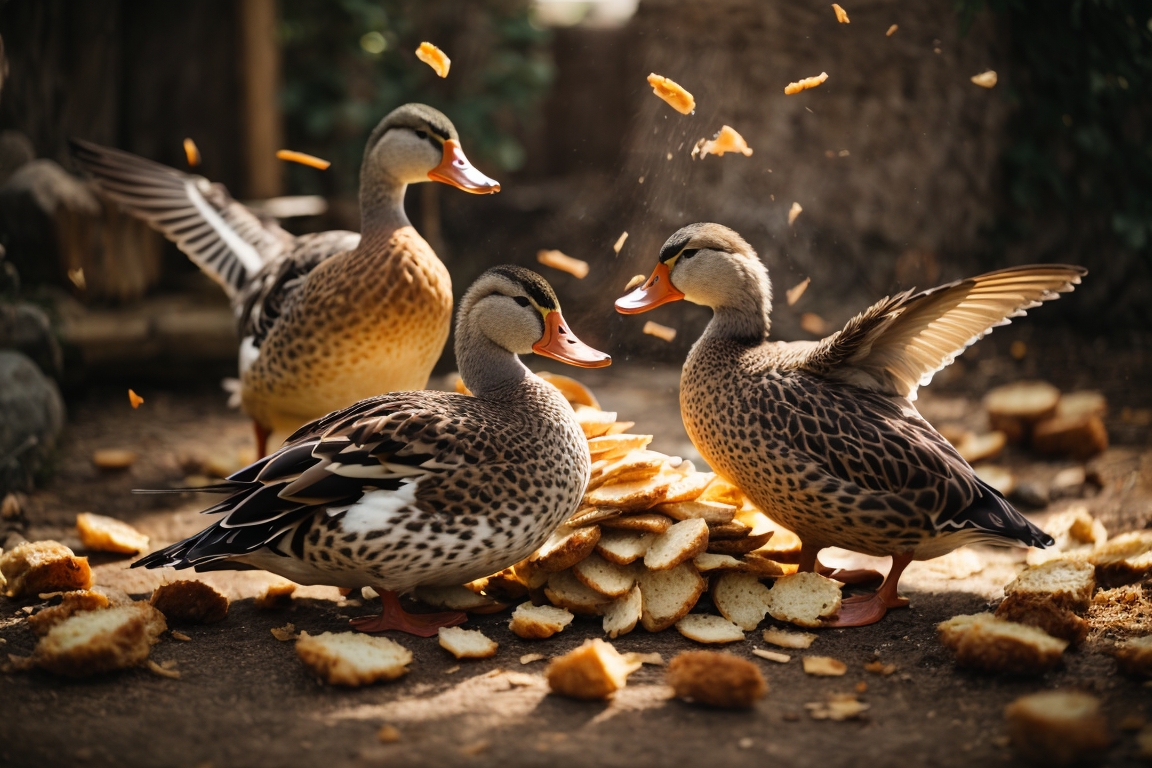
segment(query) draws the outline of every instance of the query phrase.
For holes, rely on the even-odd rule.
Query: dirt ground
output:
[[[753,657],[752,648],[765,646],[758,631],[725,650],[759,663],[772,690],[751,712],[714,711],[671,699],[660,666],[645,666],[610,703],[579,702],[548,695],[542,673],[546,662],[520,663],[522,653],[557,655],[600,633],[599,622],[581,619],[551,641],[522,641],[507,629],[507,614],[476,617],[465,626],[481,628],[501,646],[494,659],[458,663],[432,639],[398,638],[415,655],[410,674],[397,681],[350,691],[319,684],[297,660],[292,643],[277,641],[269,630],[290,623],[310,633],[345,630],[349,619],[375,609],[326,587],[301,589],[289,608],[260,611],[252,601],[272,579],[259,571],[203,575],[233,599],[228,618],[219,624],[180,628],[191,640],[162,639],[151,655],[158,662],[174,661],[181,679],[167,679],[141,669],[80,681],[61,680],[42,672],[0,674],[0,766],[171,766],[181,768],[241,766],[515,765],[687,765],[914,766],[1014,765],[1001,717],[1004,706],[1019,695],[1050,688],[1082,688],[1100,695],[1116,740],[1093,764],[1139,765],[1133,733],[1118,729],[1125,717],[1152,717],[1152,687],[1117,674],[1103,638],[1067,655],[1063,668],[1038,678],[1013,678],[960,671],[935,636],[935,624],[956,614],[985,610],[1024,558],[1019,551],[982,549],[911,569],[903,585],[912,605],[867,628],[821,631],[810,653],[835,657],[849,665],[844,677],[806,677],[796,651],[786,665]],[[96,388],[70,402],[70,424],[54,477],[26,502],[26,524],[11,526],[8,540],[55,538],[79,549],[72,523],[81,510],[113,515],[137,525],[159,547],[199,529],[201,500],[188,495],[132,496],[131,488],[172,486],[203,472],[205,463],[239,467],[250,449],[250,427],[213,385],[142,389],[147,402],[133,412],[121,387]],[[1149,403],[1113,399],[1115,446],[1087,467],[1097,483],[1067,490],[1043,509],[1026,509],[1037,518],[1082,503],[1116,532],[1152,522],[1152,447],[1139,423]],[[676,407],[676,369],[633,365],[586,377],[606,408],[638,422],[634,431],[655,434],[654,449],[693,458]],[[961,394],[945,385],[922,396],[922,409],[933,421],[979,425],[978,389]],[[23,620],[40,599],[0,600],[0,653],[29,654],[36,638]],[[93,554],[97,581],[143,596],[172,573],[127,571],[128,559]],[[813,721],[803,707],[832,693],[856,691],[870,707],[861,720],[845,722]],[[657,651],[666,659],[697,646],[673,630],[654,635],[638,630],[614,642],[620,651]],[[1073,462],[1042,462],[1012,451],[1002,461],[1024,482],[1044,489]],[[91,452],[102,447],[129,447],[141,453],[136,464],[124,473],[102,473],[91,465]],[[863,664],[876,658],[897,665],[891,676],[868,673]],[[400,741],[381,744],[376,733],[386,723],[400,730]]]

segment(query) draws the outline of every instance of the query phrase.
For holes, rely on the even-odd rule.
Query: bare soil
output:
[[[960,671],[935,636],[935,624],[956,614],[984,610],[1010,578],[1020,553],[987,549],[952,574],[948,567],[922,566],[903,582],[912,604],[868,628],[821,631],[813,647],[781,665],[751,655],[763,643],[758,631],[725,650],[759,663],[772,688],[751,712],[714,711],[671,699],[660,667],[646,665],[610,703],[579,702],[548,695],[541,662],[520,665],[522,653],[557,655],[602,632],[597,621],[581,619],[551,641],[520,641],[507,629],[507,614],[474,617],[467,626],[482,629],[501,645],[496,658],[458,663],[432,639],[397,637],[415,655],[410,674],[395,682],[351,690],[322,685],[298,662],[291,642],[278,642],[269,630],[290,623],[310,633],[346,630],[348,618],[370,613],[375,606],[327,588],[300,589],[289,608],[260,611],[252,601],[272,579],[258,571],[203,575],[233,600],[228,617],[219,624],[178,628],[192,639],[183,643],[166,635],[153,651],[153,660],[175,662],[181,679],[168,679],[140,669],[74,682],[38,672],[0,674],[0,766],[171,766],[175,767],[436,765],[657,765],[922,766],[1013,765],[1016,761],[1004,733],[1002,709],[1018,695],[1055,687],[1086,689],[1100,696],[1117,738],[1093,765],[1139,765],[1133,733],[1118,730],[1125,717],[1152,717],[1152,688],[1117,674],[1104,640],[1067,654],[1064,668],[1038,678],[995,676]],[[200,529],[202,501],[190,495],[132,496],[132,487],[173,487],[211,462],[239,466],[250,446],[249,425],[214,386],[139,390],[147,402],[133,412],[121,387],[94,389],[70,402],[70,424],[53,480],[26,500],[24,520],[9,525],[8,540],[55,538],[79,549],[72,523],[78,511],[103,512],[131,522],[162,545]],[[1129,411],[1126,422],[1109,425],[1122,442],[1088,466],[1098,483],[1072,490],[1036,512],[1037,516],[1084,503],[1114,531],[1145,526],[1152,518],[1152,451]],[[607,408],[637,422],[635,431],[653,433],[658,451],[693,457],[676,410],[676,368],[614,367],[611,376],[585,376]],[[36,642],[24,619],[41,599],[0,600],[0,653],[28,655]],[[97,580],[143,596],[170,573],[128,571],[129,559],[93,554]],[[923,394],[922,409],[933,420],[980,425],[976,398],[943,387],[944,394]],[[813,721],[803,706],[833,693],[857,691],[870,708],[859,721]],[[666,659],[698,646],[672,630],[652,636],[640,629],[614,642],[620,651],[657,651]],[[1002,459],[1023,480],[1045,488],[1069,462],[1039,462],[1021,451]],[[98,447],[132,447],[141,458],[125,473],[106,473],[93,468],[90,453]],[[843,677],[805,676],[797,658],[805,653],[833,656],[849,665]],[[876,658],[897,666],[890,677],[864,671],[864,664]],[[386,723],[399,729],[400,741],[381,744],[376,733]]]

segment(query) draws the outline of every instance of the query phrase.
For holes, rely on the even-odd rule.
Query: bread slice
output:
[[[657,534],[628,531],[605,530],[602,534],[595,551],[606,560],[621,565],[626,565],[645,556],[652,544],[657,539]]]
[[[768,611],[775,619],[804,627],[823,627],[823,619],[831,617],[839,611],[842,602],[840,585],[836,582],[814,573],[807,572],[784,576],[777,579],[769,594]]]
[[[699,518],[691,518],[675,524],[653,542],[644,557],[644,565],[651,570],[665,570],[673,568],[703,552],[708,545],[708,527],[706,522]]]
[[[586,437],[590,439],[608,434],[611,427],[616,423],[617,413],[604,411],[588,406],[575,406],[574,410],[575,416]]]
[[[741,538],[709,540],[707,551],[714,554],[742,555],[760,549],[766,545],[775,534],[774,530],[756,534],[751,533]]]
[[[813,720],[822,720],[843,721],[856,719],[864,712],[869,709],[870,705],[859,701],[853,693],[831,693],[826,696],[825,701],[805,703],[805,708]]]
[[[629,481],[643,481],[654,477],[659,474],[664,467],[668,457],[662,453],[640,449],[630,451],[622,457],[610,463],[605,467],[594,481],[590,483],[590,488],[595,488],[605,484]]]
[[[763,619],[769,608],[771,590],[759,581],[756,575],[744,573],[729,572],[721,575],[715,582],[712,589],[712,599],[716,607],[725,618],[743,630],[750,631],[755,629]]]
[[[777,646],[793,649],[805,649],[811,646],[818,635],[812,633],[792,632],[772,628],[764,630],[763,635],[764,641]]]
[[[565,527],[573,529],[610,521],[621,516],[623,511],[614,508],[606,507],[581,507],[564,523]]]
[[[707,488],[715,478],[715,474],[708,472],[694,472],[683,474],[680,479],[676,480],[669,489],[665,497],[665,503],[676,503],[696,500]]]
[[[567,609],[548,605],[535,606],[529,602],[525,602],[516,607],[513,612],[509,627],[514,634],[523,639],[545,639],[563,630],[573,621],[574,615]]]
[[[1039,454],[1049,456],[1067,456],[1080,460],[1086,460],[1106,450],[1109,444],[1108,434],[1102,419],[1093,413],[1076,416],[1058,416],[1040,421],[1032,429],[1032,447]]]
[[[325,633],[314,636],[302,631],[296,643],[296,651],[299,658],[311,671],[328,684],[358,687],[379,681],[396,679],[408,672],[407,666],[412,660],[412,654],[400,644],[387,638],[372,636],[357,632]]]
[[[995,613],[996,617],[1002,619],[1039,628],[1051,636],[1065,640],[1076,647],[1086,639],[1090,628],[1088,622],[1077,614],[1044,596],[1031,593],[1015,593],[1007,596],[998,607]]]
[[[1064,766],[1074,763],[1081,759],[1100,755],[1110,742],[1106,720],[1100,713],[1100,701],[1094,696],[1080,691],[1052,690],[1019,697],[1005,708],[1008,735],[1013,746],[1020,755],[1037,764]]]
[[[740,627],[723,617],[707,614],[698,613],[686,615],[675,624],[677,630],[684,636],[699,643],[710,644],[720,644],[743,641],[745,636]]]
[[[1009,442],[1014,443],[1026,441],[1030,436],[1032,425],[1055,414],[1060,397],[1059,389],[1043,381],[1018,381],[989,391],[983,399],[992,429],[1004,432]]]
[[[733,520],[725,523],[709,523],[709,535],[710,541],[732,540],[745,539],[751,534],[751,527],[738,520]]]
[[[571,377],[546,371],[540,371],[536,375],[559,390],[564,397],[573,407],[584,406],[599,409],[600,405],[592,392],[584,385]]]
[[[627,454],[633,450],[646,448],[654,437],[650,435],[620,434],[592,438],[587,441],[590,455],[593,460],[604,460],[613,461]]]
[[[71,549],[55,541],[49,541],[25,542],[0,555],[0,571],[6,582],[6,595],[11,598],[18,598],[30,594],[58,591],[87,590],[94,583],[87,557],[76,557]]]
[[[662,534],[673,525],[674,521],[663,514],[649,513],[638,513],[640,514],[618,515],[601,523],[603,528],[615,530],[626,530]]]
[[[1059,665],[1068,642],[1050,636],[1041,629],[1000,619],[989,613],[957,616],[938,625],[940,641],[955,652],[958,664],[983,671],[1024,674],[1045,672]]]
[[[564,527],[558,528],[540,548],[530,557],[528,561],[544,572],[551,573],[559,572],[571,567],[592,553],[602,535],[598,526],[593,525],[574,529]]]
[[[1007,444],[1007,437],[1005,433],[998,430],[994,430],[988,433],[978,435],[974,433],[968,433],[965,437],[956,447],[957,451],[963,459],[971,464],[996,458],[1003,450]]]
[[[633,630],[642,617],[643,601],[641,588],[637,585],[632,587],[628,593],[614,601],[604,609],[603,630],[611,640],[621,635],[627,634]]]
[[[1152,677],[1152,635],[1130,638],[1117,644],[1113,651],[1114,656],[1121,671],[1127,674],[1139,677]]]
[[[610,644],[598,638],[588,640],[572,651],[552,660],[544,674],[552,692],[573,698],[590,700],[605,699],[626,685],[628,675],[641,667],[641,662],[627,660]]]
[[[149,538],[130,525],[114,518],[88,513],[77,514],[76,524],[83,547],[89,550],[133,554],[144,551],[148,548]]]
[[[585,494],[583,501],[584,505],[615,507],[627,512],[647,510],[664,500],[668,490],[679,476],[674,473],[666,472],[644,480],[610,483],[594,489]]]
[[[180,580],[159,586],[153,591],[150,601],[151,605],[164,614],[168,622],[175,624],[202,624],[219,622],[226,618],[229,607],[229,599],[205,582],[193,580]]]
[[[1094,550],[1089,557],[1089,562],[1095,566],[1097,582],[1104,588],[1112,588],[1140,581],[1152,574],[1152,530],[1141,530],[1118,535]]]
[[[416,587],[412,592],[412,597],[428,606],[445,610],[485,613],[495,612],[505,608],[504,604],[500,603],[485,595],[479,594],[463,585],[439,587],[422,586]]]
[[[705,552],[693,558],[693,563],[697,570],[703,573],[715,571],[721,572],[732,571],[739,571],[743,569],[744,561],[733,556],[713,554]]]
[[[166,627],[162,616],[148,604],[143,602],[97,610],[79,612],[51,627],[38,643],[33,654],[33,660],[39,666],[53,673],[74,677],[82,677],[143,664],[148,658],[151,646]]]
[[[50,629],[76,613],[107,608],[110,604],[108,597],[104,593],[94,590],[78,590],[64,593],[59,604],[47,607],[28,617],[28,624],[39,637],[47,634]]]
[[[769,531],[773,531],[773,536],[756,550],[757,554],[782,562],[797,562],[801,547],[801,542],[798,536],[769,518],[753,506],[744,505],[737,514],[737,519],[751,527],[750,535],[760,535]]]
[[[708,651],[689,651],[678,654],[668,665],[666,680],[678,698],[687,699],[700,704],[722,708],[750,708],[768,693],[768,686],[756,664],[728,653]]]
[[[712,525],[731,522],[734,518],[737,510],[737,506],[715,502],[687,501],[672,503],[663,503],[656,506],[653,510],[679,521],[699,518]]]
[[[1077,613],[1087,612],[1095,587],[1095,568],[1088,563],[1065,559],[1050,561],[1040,565],[1027,567],[1005,589],[1005,596],[1047,601],[1058,607]]]
[[[717,475],[697,500],[723,503],[732,505],[738,508],[743,505],[744,493],[737,487]]]
[[[643,599],[641,623],[648,632],[658,632],[671,626],[689,613],[705,590],[706,582],[690,563],[683,563],[673,568],[659,571],[645,570],[638,579]]]
[[[458,626],[438,628],[438,636],[440,646],[451,653],[456,659],[474,659],[489,658],[497,654],[498,644],[486,636],[479,630],[466,630]]]
[[[579,581],[571,571],[564,571],[550,575],[544,590],[549,601],[555,606],[565,608],[578,615],[600,615],[612,599],[592,590]]]
[[[1058,402],[1056,412],[1056,417],[1075,417],[1087,415],[1093,415],[1103,418],[1107,412],[1107,400],[1101,392],[1092,390],[1081,390],[1062,394]]]
[[[637,570],[634,565],[623,566],[609,561],[594,553],[572,568],[573,575],[588,588],[606,597],[615,598],[625,595],[632,587],[635,582]]]

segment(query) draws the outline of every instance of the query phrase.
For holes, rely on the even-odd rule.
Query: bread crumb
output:
[[[543,654],[537,653],[523,654],[519,660],[522,665],[526,665],[534,662],[543,660],[547,657]]]
[[[381,726],[377,733],[377,739],[382,743],[394,743],[400,741],[401,737],[400,731],[393,725],[386,724]]]
[[[314,168],[320,170],[325,170],[330,167],[331,162],[305,153],[286,149],[281,149],[276,152],[276,157],[282,161],[291,162]]]
[[[793,306],[802,296],[806,291],[809,286],[811,281],[811,277],[806,277],[804,280],[786,291],[787,306]]]
[[[295,632],[297,631],[293,623],[288,623],[282,627],[275,627],[270,630],[271,634],[279,641],[283,642],[298,639],[299,635]]]
[[[838,22],[842,24],[849,24],[850,22],[847,12],[838,4],[834,3],[832,6]]]
[[[793,202],[788,213],[788,222],[791,226],[803,211],[802,206],[797,202]]]
[[[658,74],[652,73],[647,78],[649,84],[653,89],[654,93],[672,107],[682,114],[690,114],[695,109],[695,100],[691,93],[675,82]]]
[[[624,231],[618,238],[614,244],[613,249],[616,254],[619,254],[628,237],[628,232]]]
[[[652,321],[647,321],[643,327],[642,332],[648,335],[654,336],[661,339],[666,342],[672,342],[675,338],[677,334],[677,330],[673,328],[656,323]]]
[[[971,77],[971,82],[983,88],[990,89],[996,86],[998,78],[995,71],[989,70]]]
[[[811,646],[817,635],[813,633],[796,632],[792,632],[776,629],[766,629],[763,633],[763,638],[765,642],[782,647],[793,649],[805,649]]]
[[[429,65],[436,73],[439,77],[444,78],[448,76],[451,64],[451,60],[441,49],[429,42],[422,42],[415,53],[419,60]]]
[[[892,24],[885,33],[887,37],[891,37],[898,29],[898,24]]]
[[[753,648],[752,653],[760,658],[779,663],[788,663],[792,657],[789,655],[773,651]]]
[[[847,670],[847,665],[840,661],[831,657],[815,656],[806,656],[802,658],[803,669],[806,674],[817,676],[840,676],[845,674]]]
[[[892,663],[886,664],[877,659],[867,663],[864,666],[865,671],[886,676],[893,674],[897,669],[896,665]]]
[[[128,389],[128,395],[130,404],[133,409],[137,409],[140,405],[144,403],[144,399],[131,389]]]
[[[828,76],[826,72],[822,72],[820,75],[802,79],[799,81],[790,83],[785,87],[784,92],[787,95],[793,95],[807,89],[815,88],[827,80]]]
[[[828,694],[825,701],[804,704],[812,719],[841,721],[859,718],[864,712],[870,708],[868,704],[858,701],[854,694],[838,693]]]
[[[175,640],[183,642],[191,641],[191,637],[181,632],[174,630],[170,632],[170,636]]]
[[[149,671],[158,676],[174,679],[181,679],[181,674],[179,671],[161,666],[151,659],[147,659],[146,665]]]

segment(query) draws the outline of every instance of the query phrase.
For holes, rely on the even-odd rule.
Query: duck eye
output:
[[[681,252],[681,257],[685,259],[689,259],[697,253],[699,249],[687,249]]]
[[[415,133],[418,138],[422,140],[426,140],[429,136],[429,134],[422,130],[415,130]]]
[[[531,302],[528,298],[521,296],[512,297],[516,303],[523,307],[529,307]]]

